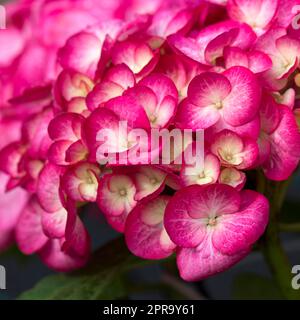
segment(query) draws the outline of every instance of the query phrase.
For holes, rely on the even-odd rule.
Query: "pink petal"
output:
[[[177,104],[178,98],[178,93],[176,88],[173,82],[169,78],[162,74],[151,74],[153,75],[144,78],[140,81],[139,86],[128,92],[131,95],[135,95],[140,103],[144,108],[151,123],[151,126],[155,128],[166,127],[174,116]]]
[[[249,252],[249,250],[245,252],[240,252],[234,255],[224,255],[216,250],[215,250],[213,246],[211,248],[210,254],[206,254],[201,248],[179,248],[177,255],[177,264],[181,277],[186,281],[199,281],[226,270],[244,258]]]
[[[166,210],[164,222],[167,231],[172,241],[178,245],[184,247],[195,247],[204,241],[207,235],[207,227],[210,216],[214,216],[214,214],[228,214],[236,212],[239,208],[240,204],[240,197],[237,191],[230,187],[225,185],[216,185],[202,186],[194,185],[184,188],[177,192],[169,202]]]
[[[65,111],[67,104],[71,102],[75,98],[85,98],[92,89],[94,85],[93,81],[88,77],[80,73],[68,70],[63,70],[59,75],[54,85],[54,96],[56,101],[61,108]]]
[[[198,171],[196,167],[190,167],[186,165],[183,165],[181,171],[180,170],[180,175],[185,186],[196,184],[203,185],[211,184],[216,183],[219,177],[220,171],[220,163],[219,159],[215,156],[211,154],[206,154],[208,155],[205,155],[204,163],[204,167],[202,171]]]
[[[163,225],[164,212],[168,201],[170,197],[162,196],[147,202],[141,203],[130,213],[126,221],[125,234],[125,240],[130,251],[134,254],[145,259],[162,259],[167,257],[172,254],[176,246],[167,235]]]
[[[80,257],[81,260],[86,260],[89,256],[90,252],[91,240],[87,230],[79,217],[78,218],[77,212],[76,203],[71,203],[73,204],[68,204],[68,216],[72,216],[71,225],[68,226],[71,228],[66,229],[65,243],[63,243],[62,250],[66,253],[75,256]]]
[[[227,47],[224,49],[224,53],[225,65],[227,69],[236,66],[242,66],[248,68],[249,66],[248,56],[246,52],[241,49],[237,47]]]
[[[82,257],[75,255],[63,252],[61,246],[61,240],[55,239],[48,242],[44,248],[39,252],[40,257],[44,264],[45,264],[50,268],[56,271],[63,272],[69,272],[78,269],[82,268],[88,261],[88,257]]]
[[[223,254],[232,255],[246,250],[259,239],[264,232],[268,223],[269,213],[269,204],[267,199],[263,195],[251,190],[246,190],[241,192],[241,206],[238,212],[230,215],[221,216],[212,235],[212,242],[215,248]]]
[[[235,133],[228,130],[224,130],[217,134],[216,134],[211,144],[211,149],[212,153],[219,157],[222,165],[228,167],[235,167],[238,169],[244,169],[249,168],[254,165],[257,159],[258,155],[258,147],[256,141],[250,138],[245,137],[243,138]]]
[[[87,97],[87,104],[90,110],[94,110],[99,106],[114,97],[121,96],[124,91],[129,88],[134,86],[135,82],[135,78],[133,72],[124,64],[123,64],[112,67],[105,76],[104,80],[98,84],[94,88]]]
[[[192,80],[189,86],[188,95],[192,103],[200,107],[206,107],[214,105],[223,101],[231,93],[232,87],[230,83],[226,77],[220,74],[208,72],[207,73],[203,73]]]
[[[20,216],[16,228],[16,239],[19,249],[25,254],[31,254],[36,252],[42,248],[48,241],[48,237],[43,232],[41,219],[43,213],[45,213],[38,203],[37,199],[33,196]]]
[[[86,146],[85,146],[81,140],[78,140],[70,145],[65,152],[65,157],[64,159],[67,163],[72,164],[80,162],[82,160],[86,159],[88,151]]]
[[[137,204],[134,198],[136,194],[136,188],[131,178],[125,175],[111,175],[107,175],[102,178],[99,183],[98,195],[97,199],[97,203],[100,209],[105,215],[120,216],[123,214],[128,214],[133,208]]]
[[[42,170],[38,179],[37,196],[40,203],[44,210],[50,213],[56,212],[61,209],[62,205],[60,198],[59,188],[60,182],[60,178],[63,173],[63,169],[55,165],[51,164],[46,164]]]
[[[67,211],[63,208],[59,209],[61,210],[51,213],[46,212],[42,213],[42,225],[43,231],[47,237],[52,238],[61,238],[65,236],[66,229],[67,215]]]
[[[242,0],[228,0],[227,9],[229,15],[231,19],[247,23],[248,24],[255,29],[259,29],[258,30],[266,28],[267,26],[272,20],[277,12],[278,0],[267,0],[259,1],[261,0],[256,1]]]
[[[84,117],[78,114],[74,113],[63,113],[57,116],[50,122],[48,130],[49,134],[52,140],[66,140],[75,141],[81,138],[81,128],[84,121]]]
[[[189,9],[179,10],[176,8],[167,8],[169,9],[160,10],[155,14],[153,18],[152,23],[148,31],[149,31],[151,35],[159,36],[160,37],[165,38],[170,35],[176,33],[188,25],[191,21],[193,17],[193,10]]]
[[[300,56],[300,43],[299,41],[288,36],[284,36],[276,40],[276,45],[277,49],[284,60],[284,65],[288,64],[285,68],[286,73],[278,76],[282,77],[286,77],[291,74],[292,74],[295,69],[297,68]]]
[[[195,39],[191,38],[187,38],[182,36],[178,34],[175,34],[168,37],[168,42],[172,48],[176,51],[194,60],[203,64],[205,64],[204,55],[201,55],[201,53],[199,49],[199,46]]]
[[[270,57],[262,52],[256,51],[251,51],[248,56],[249,60],[249,69],[254,73],[260,73],[268,70],[272,68],[272,61]]]
[[[194,78],[191,82],[188,89],[188,100],[184,100],[179,107],[176,122],[181,123],[183,128],[200,129],[205,129],[215,124],[220,119],[220,107],[222,107],[222,103],[230,93],[232,88],[227,78],[222,75],[216,73],[206,72]]]
[[[116,44],[113,50],[112,55],[112,61],[115,65],[124,63],[136,74],[140,73],[146,66],[150,64],[151,60],[154,58],[154,54],[148,45],[143,43],[139,43],[124,41],[125,42],[120,42]]]
[[[230,45],[234,42],[238,35],[240,29],[234,28],[230,30],[221,34],[211,41],[208,44],[206,48],[204,53],[206,61],[211,64],[216,64],[217,57],[218,58],[223,56],[224,47],[225,48]]]
[[[239,126],[244,124],[254,119],[257,114],[260,105],[261,95],[261,88],[254,74],[249,70],[243,67],[232,67],[224,72],[223,75],[227,77],[231,85],[232,89],[230,93],[223,102],[224,108],[224,117],[225,121],[234,126]]]
[[[135,182],[136,190],[135,201],[139,201],[144,198],[157,193],[157,192],[162,190],[164,186],[164,184],[167,174],[156,168],[155,167],[141,166],[133,176],[134,182]]]
[[[262,100],[260,112],[260,118],[262,130],[267,133],[270,134],[275,131],[278,126],[280,122],[280,114],[279,110],[278,105],[275,100],[271,95],[264,94],[262,98]]]
[[[98,147],[105,142],[99,141],[98,135],[100,131],[108,129],[112,131],[117,133],[119,129],[119,124],[120,120],[118,116],[112,111],[106,108],[99,108],[94,110],[91,114],[86,120],[84,124],[84,139],[88,147],[92,157],[96,160],[96,155]]]
[[[1,49],[0,66],[3,67],[8,67],[13,61],[22,51],[24,44],[24,40],[20,31],[12,27],[8,28],[10,29],[2,30],[0,32],[0,45]]]
[[[253,139],[257,139],[259,136],[261,127],[259,114],[253,120],[243,125],[239,126],[232,126],[230,125],[221,118],[220,119],[215,125],[206,130],[205,134],[206,138],[210,141],[214,136],[215,134],[220,132],[225,129],[227,129],[237,134],[242,137],[249,137]]]
[[[150,127],[148,118],[146,113],[143,107],[139,104],[137,100],[132,97],[128,96],[123,96],[121,97],[117,97],[110,100],[105,104],[105,108],[110,110],[114,112],[121,120],[127,121],[129,127],[136,128],[140,128],[149,129]]]
[[[174,84],[171,79],[163,74],[159,74],[157,73],[143,78],[139,83],[139,85],[141,85],[145,86],[149,88],[155,93],[157,97],[158,103],[161,103],[165,97],[170,96],[177,100],[178,98],[178,92]]]
[[[58,3],[56,7],[53,3],[48,3],[41,8],[40,19],[44,22],[40,24],[39,35],[46,46],[54,46],[59,47],[63,46],[68,38],[88,26],[97,23],[97,20],[95,16],[93,16],[91,11],[86,10],[82,7],[76,8],[76,4],[74,7],[69,6],[72,4],[67,4],[68,8],[62,3],[60,8]]]
[[[239,191],[243,189],[245,185],[246,181],[246,175],[245,173],[234,168],[224,168],[221,172],[219,178],[219,183],[229,185],[235,188]]]
[[[102,46],[101,42],[94,34],[86,32],[81,32],[69,38],[66,43],[64,47],[60,50],[58,55],[60,63],[64,69],[70,69],[80,73],[88,75],[92,78],[94,77],[101,54]]]
[[[72,199],[76,201],[92,201],[92,202],[96,200],[98,185],[97,176],[100,175],[100,168],[95,165],[87,163],[79,163],[74,167],[70,167],[63,176],[61,180],[61,186],[68,196]]]
[[[0,152],[0,168],[2,171],[15,178],[19,178],[23,173],[19,171],[19,165],[26,150],[26,148],[22,143],[18,142],[14,142],[4,147]]]
[[[297,167],[299,162],[300,156],[300,134],[296,122],[295,118],[292,112],[288,107],[284,106],[280,106],[280,118],[281,120],[279,125],[274,132],[270,135],[269,140],[271,144],[271,153],[270,157],[263,166],[265,174],[269,179],[278,181],[282,181],[288,179],[293,172]]]
[[[297,13],[292,9],[297,5],[299,5],[299,1],[297,0],[279,0],[278,8],[276,16],[276,21],[279,26],[286,28],[290,25],[293,19],[296,15]]]
[[[28,151],[29,155],[34,158],[38,157],[39,158],[45,158],[51,143],[51,139],[48,136],[48,129],[49,123],[53,118],[53,112],[51,108],[47,108],[39,113],[29,118],[24,124],[22,130],[22,136],[25,141],[30,141],[30,145]]]
[[[0,179],[1,183],[0,190],[0,243],[0,251],[5,249],[13,242],[14,238],[14,229],[17,223],[17,221],[22,211],[26,205],[28,201],[29,195],[24,189],[18,188],[8,192],[5,192],[5,187],[9,178],[8,176],[3,173],[0,173]]]
[[[52,144],[49,149],[48,154],[48,158],[51,163],[55,165],[59,165],[63,166],[68,164],[66,161],[66,153],[72,144],[72,141],[66,140],[60,140],[53,143]]]
[[[176,127],[183,129],[191,129],[195,130],[200,129],[206,129],[212,126],[219,121],[220,115],[217,109],[210,106],[206,107],[200,107],[192,103],[189,99],[185,99],[179,104],[178,109],[175,120]]]

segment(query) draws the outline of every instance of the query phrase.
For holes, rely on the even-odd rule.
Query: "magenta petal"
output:
[[[250,69],[254,73],[261,73],[268,70],[272,68],[272,61],[270,57],[266,54],[262,52],[258,51],[253,51],[247,52],[239,48],[235,47],[226,47],[224,50],[224,56],[226,69],[235,66],[242,66]]]
[[[273,133],[269,136],[268,140],[271,144],[271,152],[270,157],[263,165],[264,171],[267,177],[272,180],[281,181],[288,179],[289,177],[297,167],[299,162],[300,156],[300,134],[296,123],[295,118],[292,112],[288,107],[284,106],[280,106],[280,121],[279,125]]]
[[[215,184],[213,185],[205,186],[193,185],[182,189],[175,194],[169,202],[167,206],[164,221],[165,227],[172,241],[178,245],[184,247],[196,247],[206,238],[209,219],[216,214],[220,215],[233,213],[237,211],[240,205],[240,197],[238,192],[231,187],[224,185],[219,185]]]
[[[171,120],[174,116],[177,105],[178,99],[178,92],[172,80],[163,74],[153,74],[144,78],[140,81],[138,86],[133,89],[128,91],[127,94],[131,95],[136,97],[138,101],[144,108],[151,123],[152,128],[159,128],[167,126]]]
[[[18,246],[23,253],[27,254],[31,254],[36,252],[42,248],[48,241],[48,237],[44,233],[42,227],[42,215],[45,214],[44,210],[40,206],[36,198],[34,196],[23,211],[18,221],[16,228],[16,239]]]
[[[39,201],[44,210],[50,213],[56,212],[61,209],[62,205],[60,198],[59,188],[60,182],[60,178],[63,173],[63,169],[55,165],[51,164],[46,164],[42,170],[39,176],[38,182],[37,195]]]
[[[266,54],[262,52],[257,51],[253,51],[251,52],[250,52],[248,57],[249,59],[249,68],[252,72],[256,73],[260,73],[268,70],[272,68],[272,61],[270,57]]]
[[[246,23],[255,29],[259,31],[267,27],[274,17],[277,11],[278,0],[249,1],[250,0],[229,0],[227,6],[228,13],[231,19]]]
[[[223,56],[223,52],[226,47],[231,45],[237,37],[239,32],[239,29],[235,28],[221,34],[211,41],[210,41],[205,50],[205,58],[207,62],[211,64],[215,64],[216,63],[216,59]]]
[[[9,66],[17,56],[21,53],[24,46],[24,40],[25,40],[20,31],[10,26],[10,28],[5,30],[1,29],[0,34],[0,45],[1,49],[0,66],[1,68]]]
[[[246,169],[252,167],[255,163],[257,159],[258,155],[258,147],[256,141],[251,138],[245,137],[243,138],[235,133],[231,131],[227,130],[223,130],[215,135],[211,143],[211,150],[215,155],[219,157],[222,165],[228,167],[235,167],[238,169]]]
[[[102,44],[98,38],[94,34],[86,32],[82,32],[75,35],[68,39],[65,46],[60,50],[59,55],[59,60],[64,69],[70,69],[87,75],[93,78],[95,74],[100,56],[101,56]]]
[[[278,126],[280,122],[280,108],[273,97],[270,95],[264,94],[262,98],[262,101],[260,111],[260,115],[261,127],[264,133],[270,134],[274,132]]]
[[[15,189],[5,193],[5,188],[9,177],[1,172],[0,175],[0,184],[1,182],[0,191],[0,251],[5,249],[13,242],[14,238],[14,229],[17,223],[19,217],[22,212],[26,206],[28,201],[29,195],[26,191],[20,188]]]
[[[132,179],[125,175],[110,174],[105,176],[100,180],[98,192],[97,203],[99,207],[105,215],[112,216],[120,216],[124,214],[127,216],[129,212],[133,209],[136,204],[136,202],[134,198],[136,193],[136,188]]]
[[[220,115],[217,109],[210,107],[199,107],[190,102],[187,98],[180,103],[176,116],[175,121],[176,126],[181,129],[191,129],[195,130],[200,129],[206,129],[214,125],[220,119]]]
[[[72,144],[72,141],[66,140],[61,140],[53,143],[52,144],[49,149],[48,154],[48,158],[51,163],[55,165],[61,165],[61,166],[69,164],[66,161],[66,153]]]
[[[204,59],[204,55],[202,56],[200,52],[198,43],[193,39],[184,37],[178,34],[176,34],[168,37],[168,42],[170,45],[172,47],[177,51],[190,58],[196,61],[201,63],[206,64],[205,60]]]
[[[10,144],[1,149],[0,154],[0,169],[4,172],[11,176],[11,177],[18,178],[23,175],[19,171],[19,165],[26,150],[26,147],[20,142],[14,142]]]
[[[193,10],[191,8],[182,10],[175,7],[176,8],[167,8],[159,11],[154,15],[152,23],[148,31],[153,35],[160,37],[165,38],[170,35],[179,32],[188,25],[193,21]]]
[[[215,73],[209,72],[205,72],[198,76],[193,79],[190,84],[188,90],[188,96],[192,103],[200,107],[205,107],[212,106],[221,102],[227,98],[233,88],[232,87],[229,80],[223,75]]]
[[[146,67],[151,65],[151,62],[155,60],[155,56],[153,52],[150,47],[146,43],[142,43],[127,41],[118,42],[113,49],[112,54],[112,61],[115,65],[124,63],[136,74],[140,73]]]
[[[220,118],[220,109],[227,96],[230,95],[231,89],[231,84],[225,76],[216,73],[206,72],[200,75],[195,77],[191,82],[188,89],[188,99],[184,100],[179,107],[176,119],[176,123],[178,123],[180,128],[205,129],[215,124]]]
[[[243,66],[247,68],[249,67],[249,63],[247,53],[241,49],[237,47],[226,47],[224,50],[224,55],[225,65],[227,69],[236,66]]]
[[[88,260],[88,256],[86,257],[82,257],[66,253],[62,251],[61,241],[58,239],[53,240],[49,241],[46,245],[39,253],[41,260],[50,268],[60,272],[67,272],[72,271],[78,269],[82,267],[86,264]]]
[[[171,241],[166,232],[163,225],[163,220],[165,208],[169,199],[167,196],[162,196],[140,204],[130,213],[126,221],[125,234],[126,243],[130,251],[136,255],[145,259],[162,259],[167,257],[172,254],[176,245]]]
[[[224,117],[225,121],[234,126],[239,126],[244,124],[254,119],[257,114],[260,105],[261,95],[261,88],[254,74],[249,70],[243,67],[232,67],[222,74],[227,77],[230,82],[232,89],[230,93],[223,102],[224,108]]]
[[[210,141],[213,136],[221,131],[225,129],[227,129],[237,134],[242,137],[249,137],[255,140],[259,137],[261,127],[259,114],[253,120],[241,126],[232,126],[230,125],[221,118],[216,124],[208,129],[205,133],[206,138]]]
[[[125,229],[125,226],[127,218],[127,213],[124,213],[118,216],[106,215],[105,216],[106,220],[109,225],[116,231],[120,233],[124,233]]]
[[[91,241],[89,234],[84,225],[77,214],[76,202],[70,202],[67,206],[68,215],[68,219],[66,231],[65,241],[61,249],[66,253],[71,254],[78,257],[83,261],[87,259],[90,253]]]
[[[250,250],[244,252],[240,252],[234,255],[225,255],[213,249],[209,255],[205,254],[201,249],[197,248],[179,248],[177,255],[177,264],[181,277],[186,281],[199,281],[213,275],[224,271],[228,269],[235,264],[241,260],[248,254]]]
[[[128,96],[123,96],[121,97],[117,97],[110,100],[105,104],[105,108],[110,110],[114,112],[120,119],[120,120],[127,121],[128,127],[135,128],[139,128],[150,129],[150,124],[146,113],[143,107],[139,104],[137,100],[132,97]]]
[[[67,211],[63,208],[62,207],[59,211],[52,213],[44,212],[42,215],[42,224],[43,230],[46,236],[50,238],[61,238],[65,236],[66,229],[67,215]]]
[[[81,138],[81,128],[84,121],[84,117],[78,114],[74,113],[63,113],[54,118],[50,123],[48,128],[49,136],[50,136],[52,140],[66,140],[75,141]]]
[[[223,254],[234,255],[235,253],[247,250],[251,245],[257,241],[264,232],[268,222],[269,212],[269,204],[267,199],[262,195],[254,191],[249,190],[241,191],[241,206],[238,212],[230,215],[225,215],[221,217],[219,222],[212,235],[212,241],[215,248]]]
[[[129,88],[134,86],[135,82],[135,78],[133,72],[124,64],[123,64],[112,67],[105,76],[104,80],[97,84],[87,97],[87,104],[89,109],[93,110],[110,99],[119,96],[121,96],[124,91]]]
[[[120,118],[112,111],[106,108],[98,108],[92,112],[90,116],[86,120],[84,126],[84,138],[91,152],[95,154],[98,147],[100,143],[97,137],[98,133],[102,130],[109,129],[114,132],[118,130]]]
[[[136,187],[136,191],[135,200],[139,201],[147,197],[149,200],[149,195],[152,198],[158,194],[161,193],[164,188],[167,175],[168,174],[157,168],[149,166],[142,166],[136,170],[136,171],[133,175],[133,179]]]

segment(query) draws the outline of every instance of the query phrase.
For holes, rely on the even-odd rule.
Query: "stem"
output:
[[[300,223],[283,223],[279,224],[279,227],[280,231],[285,232],[293,232],[300,233]]]
[[[262,250],[266,260],[281,291],[285,298],[291,300],[300,300],[300,292],[293,289],[291,285],[292,279],[291,266],[287,256],[281,244],[279,233],[278,217],[280,213],[286,193],[290,181],[276,182],[267,181],[265,177],[260,174],[259,177],[259,191],[264,193],[270,202],[270,219],[269,224],[262,241],[263,246]]]

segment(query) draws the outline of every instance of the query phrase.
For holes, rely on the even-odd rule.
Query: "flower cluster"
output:
[[[90,237],[81,220],[78,208],[94,201],[111,227],[125,235],[126,244],[132,253],[144,259],[163,259],[175,253],[180,276],[187,281],[199,280],[225,270],[245,257],[264,232],[268,223],[269,207],[267,199],[256,191],[245,189],[249,172],[261,169],[268,179],[278,181],[287,180],[297,168],[300,158],[300,135],[297,123],[300,116],[299,83],[300,35],[291,27],[296,14],[293,9],[300,1],[294,0],[202,0],[162,1],[116,0],[104,5],[102,1],[75,1],[18,1],[9,7],[8,29],[0,32],[1,52],[0,56],[1,148],[0,157],[1,181],[8,193],[1,189],[0,226],[0,247],[5,247],[14,234],[21,251],[26,254],[38,253],[44,263],[55,270],[68,271],[84,266],[90,255]],[[99,164],[97,153],[102,143],[98,135],[101,130],[117,131],[120,122],[126,122],[129,129],[141,129],[149,133],[152,129],[204,130],[204,156],[202,168],[185,163],[177,164],[175,160],[188,148],[193,148],[195,140],[186,145],[174,145],[170,164]],[[108,142],[110,152],[119,156],[128,151],[136,151],[138,141],[131,141],[126,134],[121,139],[121,146],[113,139]],[[157,157],[161,156],[164,146],[159,146]]]

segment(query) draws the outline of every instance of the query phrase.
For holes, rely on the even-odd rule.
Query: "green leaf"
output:
[[[238,275],[234,281],[233,290],[233,298],[241,300],[265,300],[270,299],[275,300],[284,299],[279,289],[274,282],[268,278],[254,274],[248,273]]]
[[[28,300],[50,300],[54,299],[59,300],[77,300],[114,299],[120,298],[126,296],[126,288],[123,280],[123,276],[125,272],[133,268],[147,264],[147,261],[134,257],[125,246],[123,238],[118,238],[96,251],[93,256],[92,260],[86,268],[80,271],[68,274],[57,274],[49,276],[43,279],[33,288],[21,294],[19,299]]]

